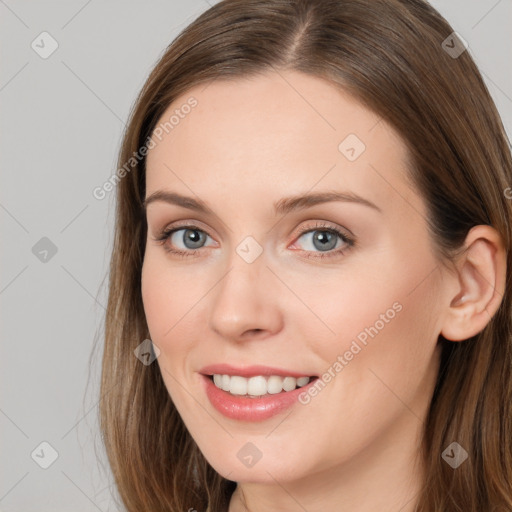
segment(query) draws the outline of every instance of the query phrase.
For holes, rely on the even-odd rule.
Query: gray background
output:
[[[122,132],[130,108],[153,65],[179,31],[208,7],[207,1],[121,0],[26,1],[0,0],[2,69],[0,77],[2,186],[0,190],[0,216],[2,239],[0,286],[1,319],[0,374],[0,512],[112,511],[119,510],[110,496],[111,474],[106,466],[97,427],[97,408],[108,264],[111,247],[114,204],[114,193],[99,201],[91,193],[115,171]],[[484,75],[510,137],[512,133],[512,0],[452,0],[432,2],[469,44],[469,49]],[[60,46],[45,60],[30,46],[46,30]],[[51,462],[52,452],[41,442],[48,442],[59,455],[46,470],[38,465]],[[50,49],[50,41],[45,38],[44,49]],[[94,352],[94,339],[100,339]]]

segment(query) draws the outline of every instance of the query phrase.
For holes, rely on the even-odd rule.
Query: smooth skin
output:
[[[199,104],[147,154],[146,199],[158,190],[171,191],[205,201],[214,214],[203,213],[157,200],[147,205],[148,235],[141,282],[145,312],[152,339],[161,352],[157,360],[170,395],[195,442],[217,473],[239,483],[230,503],[229,512],[301,511],[412,512],[424,472],[417,458],[423,425],[439,368],[439,334],[457,343],[481,331],[500,305],[505,279],[505,252],[498,233],[489,226],[477,226],[468,233],[465,251],[452,267],[440,263],[427,228],[425,202],[406,180],[406,146],[388,124],[340,89],[319,78],[292,71],[270,72],[247,79],[221,80],[195,87],[175,100],[161,119],[166,119],[193,95]],[[205,396],[199,371],[204,365],[225,362],[239,367],[257,364],[282,367],[311,375],[322,375],[348,349],[360,333],[371,326],[397,302],[402,307],[306,406],[298,403],[285,412],[259,423],[230,420],[216,411]],[[374,208],[358,202],[334,201],[276,216],[272,205],[285,197],[326,191],[356,194],[378,207]],[[352,235],[356,242],[352,247],[339,236],[326,252],[313,238],[333,228]],[[338,148],[349,134],[355,134],[367,148],[352,162]],[[250,264],[235,250],[250,235],[264,251]],[[247,468],[236,454],[250,441],[263,454],[256,464]],[[162,244],[155,240],[163,228],[182,227]],[[183,229],[189,223],[204,232],[204,241],[195,254],[191,241],[200,240],[200,232]],[[165,247],[194,253],[184,257],[167,252]]]

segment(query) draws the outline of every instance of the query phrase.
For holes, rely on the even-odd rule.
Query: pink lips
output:
[[[266,376],[270,376],[274,375],[283,377],[288,376],[297,378],[302,377],[309,377],[313,374],[298,373],[294,371],[281,368],[257,365],[236,368],[228,364],[215,364],[213,365],[209,365],[201,369],[199,373],[206,375],[220,374],[221,375],[236,375],[248,378],[259,375]]]
[[[237,375],[248,378],[259,375],[266,376],[275,375],[279,376],[306,377],[312,377],[311,374],[298,373],[280,368],[261,366],[253,366],[242,368],[236,368],[226,364],[219,364],[205,367],[200,371],[204,388],[209,401],[216,410],[225,416],[232,419],[252,422],[263,421],[280,413],[297,403],[299,395],[316,381],[316,376],[308,384],[292,391],[275,394],[270,394],[260,398],[253,398],[245,396],[235,396],[218,388],[213,382],[210,376],[214,374],[226,375]]]

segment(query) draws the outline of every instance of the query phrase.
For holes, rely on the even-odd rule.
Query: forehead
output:
[[[147,154],[146,195],[158,189],[165,188],[216,198],[219,202],[228,197],[234,202],[239,196],[239,205],[247,205],[248,195],[271,201],[291,193],[313,189],[344,189],[365,196],[378,204],[387,203],[401,189],[406,196],[412,194],[404,178],[407,151],[403,142],[396,132],[377,115],[362,105],[341,89],[322,79],[294,71],[281,71],[245,78],[220,80],[194,87],[174,101],[160,119],[152,138],[156,145]]]

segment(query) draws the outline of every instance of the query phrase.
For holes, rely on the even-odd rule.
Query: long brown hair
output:
[[[410,178],[427,203],[429,228],[440,255],[448,261],[463,242],[469,229],[477,224],[491,225],[500,233],[507,251],[507,286],[499,309],[480,334],[460,343],[439,339],[443,347],[440,371],[425,424],[422,454],[426,471],[425,485],[417,499],[417,512],[482,511],[512,511],[512,262],[511,239],[512,207],[504,192],[512,185],[512,157],[502,121],[468,49],[457,56],[448,50],[460,47],[448,22],[424,0],[223,0],[204,12],[171,43],[150,75],[132,110],[119,158],[119,168],[125,167],[118,177],[115,234],[111,263],[102,371],[100,416],[102,436],[120,497],[129,512],[183,511],[191,509],[225,511],[236,483],[221,477],[206,461],[184,425],[167,392],[157,364],[143,365],[134,355],[134,349],[149,336],[141,295],[141,275],[147,227],[141,204],[145,195],[145,158],[139,155],[169,104],[193,86],[214,80],[247,76],[274,70],[292,69],[325,79],[343,89],[395,127],[410,151]],[[469,460],[454,471],[441,457],[443,450],[455,440],[469,453]],[[126,164],[136,152],[138,157],[127,171]]]

